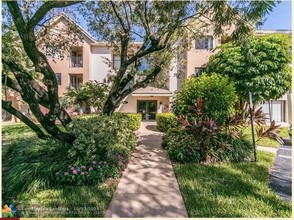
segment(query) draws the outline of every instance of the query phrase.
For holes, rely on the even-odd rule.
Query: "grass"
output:
[[[190,164],[174,164],[174,169],[186,207],[190,217],[244,217],[248,218],[259,217],[291,217],[291,204],[278,198],[268,185],[268,178],[269,170],[272,165],[274,158],[274,154],[266,152],[258,152],[258,163],[249,162],[237,163],[227,163],[210,165]]]
[[[273,139],[269,138],[264,138],[260,140],[256,143],[256,144],[260,146],[271,147],[279,148],[278,147],[280,146],[279,142]],[[288,127],[280,127],[279,129],[280,131],[278,135],[280,136],[278,137],[284,138],[289,136],[288,133]],[[246,139],[251,142],[252,142],[251,128],[249,125],[244,131],[245,136],[246,134]],[[257,140],[256,131],[255,133],[255,140]]]
[[[2,194],[3,202],[10,202],[12,197],[16,197],[14,204],[19,204],[22,210],[20,214],[21,217],[103,217],[105,211],[109,203],[116,188],[118,180],[110,180],[102,184],[98,184],[95,186],[71,186],[60,188],[51,186],[55,171],[68,166],[72,162],[66,157],[69,146],[63,145],[55,141],[41,140],[24,124],[18,123],[16,124],[3,126],[2,130],[9,145],[2,145]]]

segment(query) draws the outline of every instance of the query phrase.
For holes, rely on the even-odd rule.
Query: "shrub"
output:
[[[251,158],[252,148],[252,144],[244,137],[246,136],[239,136],[239,137],[235,139],[228,135],[224,135],[227,140],[224,140],[230,145],[230,149],[228,150],[223,151],[219,152],[218,156],[220,161],[225,161],[238,162]]]
[[[251,150],[250,148],[251,144],[248,142],[235,130],[236,126],[232,129],[228,127],[222,127],[217,125],[217,122],[207,116],[205,118],[201,117],[203,102],[202,100],[198,100],[192,109],[198,117],[186,118],[182,115],[178,117],[181,124],[180,129],[174,129],[167,133],[163,141],[163,146],[168,152],[171,159],[178,162],[207,162],[230,161],[241,161],[245,159],[249,156]]]
[[[182,86],[180,91],[177,92],[175,98],[172,108],[176,115],[184,115],[190,117],[197,117],[201,116],[203,119],[207,116],[212,119],[216,121],[218,125],[223,125],[228,117],[234,112],[234,106],[237,100],[237,96],[235,91],[234,84],[229,82],[228,78],[221,76],[214,73],[210,76],[203,74],[199,77],[193,77],[185,81]],[[196,115],[193,109],[193,107],[197,100],[203,100],[203,105],[201,111],[201,115]]]
[[[136,139],[134,133],[130,128],[128,118],[115,115],[110,117],[105,115],[90,115],[75,118],[68,128],[69,132],[75,136],[76,138],[73,144],[73,147],[69,150],[68,154],[69,158],[76,158],[80,163],[85,164],[90,162],[88,161],[104,161],[107,157],[111,156],[109,152],[115,152],[115,150],[122,149],[128,152],[134,148]]]
[[[179,124],[179,122],[176,116],[172,113],[160,113],[156,114],[156,120],[157,126],[160,131],[167,132],[169,129],[177,127]]]
[[[117,117],[118,121],[120,117],[124,117],[128,119],[129,123],[129,125],[128,125],[131,130],[135,131],[139,129],[141,125],[142,117],[143,116],[139,113],[124,113],[116,112],[115,114],[114,112],[114,117]]]
[[[194,135],[185,129],[172,129],[164,136],[162,145],[167,151],[169,156],[172,161],[177,162],[183,163],[190,162],[196,163],[203,162],[217,162],[221,161],[232,162],[239,162],[249,158],[252,149],[252,145],[242,136],[234,139],[231,136],[224,133],[217,133],[214,140],[206,140],[210,144],[203,147],[203,142],[199,141],[200,138],[196,139]]]
[[[167,150],[169,156],[172,161],[179,162],[199,162],[200,160],[200,154],[198,150],[198,145],[193,136],[193,135],[187,133],[185,130],[181,129],[170,129],[164,137],[163,140],[162,147]]]

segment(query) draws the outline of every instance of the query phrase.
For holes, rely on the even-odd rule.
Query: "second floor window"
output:
[[[212,50],[213,48],[213,37],[211,36],[206,36],[204,37],[200,37],[195,40],[195,49],[201,49]]]
[[[59,85],[61,85],[61,73],[55,73],[56,78],[58,86]]]
[[[71,57],[70,63],[70,67],[83,67],[83,57],[82,52],[78,53],[76,52],[72,52]]]

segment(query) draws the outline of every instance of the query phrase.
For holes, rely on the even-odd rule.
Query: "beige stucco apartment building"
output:
[[[134,113],[139,112],[143,114],[143,119],[148,120],[154,120],[157,112],[167,112],[171,111],[171,105],[172,97],[176,90],[180,89],[182,80],[189,77],[201,74],[201,70],[205,67],[211,55],[217,52],[217,48],[221,45],[221,38],[215,38],[208,28],[205,36],[192,41],[191,48],[179,57],[175,57],[171,65],[172,67],[169,72],[169,81],[164,89],[155,88],[150,86],[138,89],[124,99],[124,101],[116,111],[123,112],[130,112]],[[111,70],[106,60],[112,61],[114,66],[120,66],[119,57],[109,48],[105,42],[98,42],[88,33],[81,27],[64,14],[61,14],[51,22],[58,27],[63,28],[69,23],[77,25],[83,35],[83,41],[74,46],[65,58],[60,60],[58,52],[47,56],[50,64],[56,75],[59,86],[59,96],[63,95],[69,86],[77,89],[81,84],[90,80],[95,80],[101,82],[105,79]],[[286,122],[290,123],[291,119],[291,115],[288,110],[290,107],[290,96],[287,94],[280,99],[273,102],[273,116],[276,121]],[[180,67],[184,74],[180,77],[176,75]],[[265,34],[260,30],[255,32],[258,35]],[[185,59],[184,64],[176,59]],[[267,111],[268,107],[264,104],[264,110]],[[134,45],[140,46],[140,41]],[[232,30],[227,30],[229,35]],[[291,35],[291,32],[285,33]]]

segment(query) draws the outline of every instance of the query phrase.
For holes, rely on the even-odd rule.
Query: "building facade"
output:
[[[218,51],[218,47],[221,45],[222,41],[220,37],[213,37],[212,28],[207,27],[206,34],[202,37],[197,38],[191,42],[191,48],[179,56],[175,57],[172,62],[169,73],[169,80],[165,88],[161,89],[149,86],[137,90],[125,98],[116,111],[123,112],[142,113],[144,120],[154,120],[157,112],[170,112],[172,98],[176,91],[180,89],[182,80],[192,76],[199,76],[209,60],[210,56]],[[83,36],[83,41],[79,42],[65,55],[63,59],[60,59],[60,54],[56,53],[51,54],[46,52],[49,63],[56,75],[58,86],[58,90],[59,96],[63,96],[66,92],[68,87],[78,88],[82,83],[95,80],[102,83],[112,69],[107,61],[111,61],[114,67],[119,67],[120,63],[119,57],[107,46],[106,42],[98,42],[88,33],[81,27],[64,14],[62,13],[52,21],[52,25],[56,26],[58,30],[64,28],[70,23],[78,26]],[[279,122],[286,122],[291,123],[291,94],[286,94],[280,99],[272,102],[273,119]],[[274,32],[258,30],[254,33],[257,35],[270,34]],[[261,104],[265,113],[268,113],[268,109],[267,103]],[[184,72],[181,76],[177,75],[179,68]],[[142,43],[138,42],[134,44],[138,49]],[[233,31],[231,29],[226,30],[228,35]],[[291,37],[291,32],[283,31]],[[178,62],[183,59],[186,62]]]

